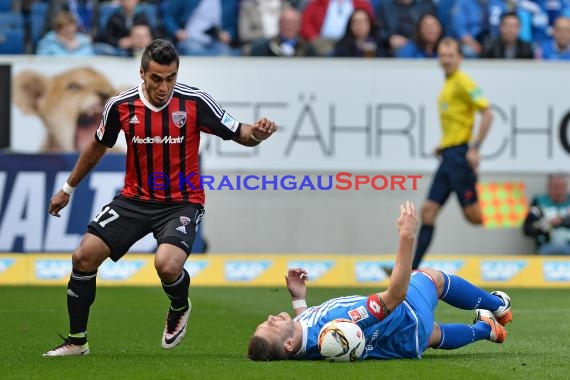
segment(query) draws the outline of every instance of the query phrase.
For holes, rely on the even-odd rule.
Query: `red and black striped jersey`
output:
[[[120,195],[130,198],[151,201],[184,202],[204,204],[205,199],[204,192],[201,188],[198,155],[201,131],[218,136],[225,140],[233,139],[238,136],[241,124],[224,111],[209,94],[196,88],[177,83],[169,101],[161,108],[154,107],[143,95],[142,85],[130,89],[110,99],[106,104],[101,123],[96,133],[96,140],[109,147],[114,145],[121,129],[126,137],[127,147],[125,183]]]

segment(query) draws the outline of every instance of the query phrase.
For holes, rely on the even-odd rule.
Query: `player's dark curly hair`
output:
[[[173,44],[169,41],[162,39],[155,39],[146,47],[143,53],[141,60],[141,65],[143,70],[147,70],[150,62],[153,61],[161,65],[169,65],[173,62],[176,62],[177,68],[179,65],[179,55],[176,49]]]
[[[249,342],[247,355],[249,359],[256,361],[266,361],[285,360],[289,358],[288,354],[285,351],[280,343],[281,342],[276,342],[272,348],[270,344],[266,339],[258,336],[253,336]]]

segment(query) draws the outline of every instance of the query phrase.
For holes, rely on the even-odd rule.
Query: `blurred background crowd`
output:
[[[114,56],[137,56],[152,38],[167,38],[174,42],[183,56],[285,56],[432,58],[436,56],[438,43],[443,36],[454,36],[461,42],[463,54],[468,58],[570,60],[570,0],[290,0],[169,0],[159,1],[119,0],[109,1],[87,0],[20,0],[12,1],[0,0],[0,54],[27,54],[69,56],[109,55]]]

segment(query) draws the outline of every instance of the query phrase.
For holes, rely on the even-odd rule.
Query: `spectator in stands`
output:
[[[520,28],[520,20],[518,16],[515,12],[508,12],[501,15],[500,34],[497,38],[490,39],[485,47],[481,58],[508,59],[532,59],[534,56],[531,45],[523,41],[519,38]]]
[[[257,41],[271,38],[275,36],[279,33],[279,20],[282,11],[287,2],[284,0],[242,0],[240,3],[238,23],[238,34],[240,43],[246,46]]]
[[[549,24],[549,13],[545,10],[551,6],[549,5],[545,8],[542,6],[543,0],[518,0],[516,3],[516,9],[508,9],[511,11],[516,11],[520,21],[521,29],[519,34],[519,38],[524,41],[531,44],[539,44],[551,35],[551,27]],[[550,4],[558,3],[558,6],[562,6],[559,2],[559,0],[545,0]]]
[[[428,13],[435,14],[436,10],[432,0],[391,0],[382,3],[378,9],[377,14],[380,26],[380,38],[386,42],[391,53],[393,54],[411,40],[414,36],[418,23],[422,16]]]
[[[168,35],[176,42],[178,50],[182,55],[210,56],[225,55],[236,55],[237,51],[230,46],[237,35],[237,12],[238,4],[237,0],[170,0],[164,18],[165,29]]]
[[[131,29],[134,25],[139,25],[143,24],[150,25],[147,14],[139,5],[139,0],[120,0],[120,6],[110,16],[105,29],[99,33],[100,37],[100,41],[112,47],[116,55],[127,55],[129,51],[133,48],[133,42],[130,35]]]
[[[570,0],[534,0],[534,2],[538,4],[543,11],[548,17],[548,24],[553,27],[556,19],[561,16],[570,16]]]
[[[553,38],[543,42],[536,50],[535,54],[537,59],[552,60],[570,60],[570,18],[561,16],[555,21],[553,33]]]
[[[94,55],[93,45],[89,35],[79,32],[76,19],[70,12],[63,11],[56,16],[54,23],[54,30],[47,33],[38,43],[37,52],[38,55],[64,56],[89,56]]]
[[[270,39],[264,40],[252,45],[250,55],[255,56],[293,57],[312,56],[316,55],[314,47],[310,43],[300,36],[301,18],[301,13],[294,8],[287,6],[282,11],[279,22],[279,30],[278,35]]]
[[[347,24],[345,34],[336,45],[334,51],[334,56],[339,57],[384,57],[386,54],[378,35],[378,30],[376,22],[369,13],[362,9],[356,9],[350,17]]]
[[[570,195],[568,192],[568,180],[566,175],[561,173],[548,175],[547,193],[536,196],[532,201],[528,214],[524,223],[523,231],[526,236],[534,237],[537,247],[537,253],[543,255],[559,254],[570,255]]]
[[[414,39],[409,41],[403,46],[395,52],[396,57],[401,58],[433,58],[437,57],[437,50],[439,42],[442,37],[442,26],[438,18],[433,14],[428,13],[421,17],[417,25],[416,31]]]
[[[463,56],[467,58],[477,58],[483,52],[483,45],[490,35],[490,0],[458,0],[452,10],[452,23],[455,36],[461,43],[461,48]]]
[[[345,32],[348,20],[355,9],[363,9],[370,13],[373,17],[374,13],[369,0],[313,0],[307,4],[303,12],[301,32],[303,37],[315,46],[318,55],[324,56],[328,56],[332,55],[335,45]]]
[[[70,12],[76,20],[78,26],[78,30],[83,33],[94,36],[96,32],[95,21],[96,12],[99,0],[50,0],[48,10],[46,15],[45,32],[49,31],[54,27],[53,23],[58,14],[64,11]]]
[[[149,25],[145,24],[135,24],[130,30],[131,47],[127,51],[127,55],[131,57],[135,57],[140,58],[142,55],[146,47],[152,42],[153,36],[152,32]]]

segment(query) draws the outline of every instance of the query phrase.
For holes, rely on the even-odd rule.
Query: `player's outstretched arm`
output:
[[[303,312],[307,309],[306,298],[306,282],[308,279],[308,274],[304,269],[300,268],[292,268],[288,270],[288,273],[285,278],[287,286],[292,298],[293,308],[296,316]]]
[[[81,153],[67,181],[67,184],[74,189],[81,181],[97,164],[108,148],[94,139]],[[57,192],[51,199],[48,211],[50,215],[60,217],[59,213],[68,203],[71,196],[62,189]]]
[[[412,202],[407,201],[400,206],[400,215],[397,221],[397,226],[399,233],[399,247],[395,258],[395,262],[389,284],[388,289],[379,295],[388,310],[393,310],[397,306],[405,299],[407,292],[412,269],[413,253],[413,247],[416,235],[418,225],[418,221],[415,207]]]
[[[257,145],[268,138],[277,131],[278,127],[274,122],[266,118],[262,118],[252,125],[246,124],[242,124],[240,130],[240,135],[234,140],[242,145],[251,147]]]

